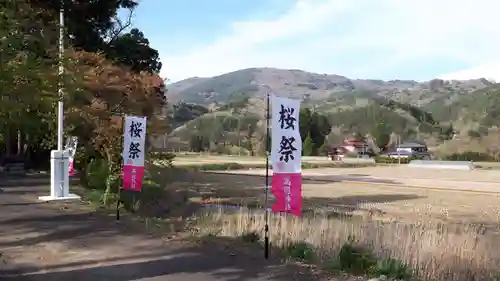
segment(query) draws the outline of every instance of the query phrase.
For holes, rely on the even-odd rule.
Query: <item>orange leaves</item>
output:
[[[162,127],[154,125],[158,121],[154,115],[160,111],[164,105],[164,85],[161,78],[147,73],[134,73],[123,67],[111,63],[101,54],[95,53],[70,51],[69,56],[70,60],[67,71],[73,76],[71,80],[73,84],[65,86],[67,92],[70,96],[68,105],[71,109],[72,113],[68,115],[69,121],[78,125],[79,131],[83,138],[93,143],[93,148],[109,156],[110,150],[119,155],[121,149],[123,115],[136,115],[148,117],[148,131],[157,130]]]

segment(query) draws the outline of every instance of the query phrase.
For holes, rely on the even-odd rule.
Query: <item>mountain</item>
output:
[[[312,73],[300,70],[291,70],[271,68],[248,68],[213,77],[194,77],[169,85],[167,96],[173,112],[172,130],[169,137],[186,147],[195,138],[202,136],[205,141],[209,139],[212,147],[235,148],[261,147],[264,142],[265,97],[267,92],[302,99],[302,107],[310,109],[326,117],[331,127],[331,132],[328,136],[328,143],[337,143],[347,137],[357,134],[372,134],[383,124],[388,130],[404,139],[421,139],[436,147],[467,147],[468,150],[491,146],[477,140],[488,137],[495,139],[492,134],[500,124],[500,85],[483,78],[464,80],[451,80],[435,79],[423,82],[411,80],[396,80],[386,81],[371,79],[352,79],[341,75]],[[453,133],[458,133],[459,139],[448,140]]]
[[[182,98],[176,96],[184,90],[187,89],[192,86],[203,81],[209,80],[211,78],[191,77],[191,78],[185,79],[181,81],[167,85],[167,87],[169,91],[167,95],[167,98],[172,101],[177,101],[182,100]]]
[[[291,70],[271,68],[248,68],[209,78],[191,78],[169,85],[167,97],[172,103],[181,101],[198,104],[227,103],[237,94],[244,94],[250,97],[261,99],[265,96],[266,92],[271,92],[297,98],[301,98],[313,100],[334,100],[339,97],[354,93],[358,96],[376,96],[389,98],[408,103],[424,105],[438,99],[446,103],[455,99],[460,96],[494,84],[486,79],[475,79],[463,81],[455,80],[450,81],[437,79],[425,82],[419,82],[411,80],[394,80],[388,81],[365,79],[351,79],[343,76],[331,74],[320,74],[297,70]]]

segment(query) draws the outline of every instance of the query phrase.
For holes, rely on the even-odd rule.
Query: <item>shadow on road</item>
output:
[[[37,206],[39,211],[31,216],[12,218],[14,219],[0,219],[0,233],[7,232],[11,235],[17,235],[16,239],[10,239],[6,241],[5,237],[0,239],[0,247],[32,246],[42,243],[47,243],[65,241],[71,241],[73,247],[85,248],[89,242],[94,246],[108,243],[111,237],[117,237],[119,240],[119,234],[124,232],[128,235],[135,235],[145,232],[141,229],[129,228],[122,224],[117,224],[111,217],[107,218],[103,217],[104,215],[97,212],[88,212],[60,214],[52,214],[59,211],[50,209],[44,213],[41,209],[45,206]],[[25,234],[37,234],[24,237]]]
[[[124,280],[141,280],[146,278],[150,281],[157,280],[229,280],[316,280],[311,272],[298,267],[289,270],[289,266],[282,264],[278,259],[264,260],[260,245],[254,244],[241,247],[240,239],[220,238],[211,238],[210,243],[188,243],[175,241],[163,242],[160,237],[147,231],[143,225],[128,221],[116,224],[112,218],[103,214],[90,212],[58,214],[48,208],[44,214],[41,208],[32,216],[2,219],[0,228],[3,235],[7,234],[16,236],[17,229],[20,233],[39,234],[31,237],[5,241],[5,235],[0,240],[0,249],[11,247],[24,247],[28,249],[42,245],[61,244],[70,252],[92,250],[93,256],[90,260],[68,261],[54,265],[16,264],[8,270],[0,271],[0,280],[21,281],[36,281],[49,280],[53,281]],[[96,248],[109,255],[117,255],[120,257],[102,258]],[[120,253],[111,253],[113,248],[108,248],[113,244],[120,246]],[[291,279],[299,272],[303,279]],[[157,241],[152,244],[146,241]]]
[[[133,257],[133,259],[97,260],[92,263],[76,263],[45,268],[48,272],[40,273],[31,273],[37,268],[25,268],[23,271],[25,275],[7,277],[12,281],[40,281],[44,280],[59,281],[118,280],[122,281],[146,279],[150,281],[157,280],[184,280],[188,281],[203,280],[209,281],[214,280],[236,281],[241,280],[273,280],[277,281],[300,280],[316,280],[315,276],[307,269],[291,265],[284,265],[276,258],[265,261],[259,244],[243,246],[235,244],[234,239],[224,238],[215,238],[208,243],[174,251],[164,255],[158,254],[154,255]],[[248,249],[253,248],[250,253],[235,249],[235,247]],[[212,257],[216,254],[217,258]]]

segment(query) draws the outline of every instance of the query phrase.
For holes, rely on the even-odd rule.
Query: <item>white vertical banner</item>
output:
[[[292,214],[300,217],[302,213],[302,194],[301,190],[302,184],[301,167],[302,141],[299,128],[300,100],[272,96],[271,103],[271,161],[273,170],[271,190],[275,198],[274,204],[271,208],[273,212],[283,212]]]
[[[299,126],[300,100],[278,97],[272,95],[271,100],[271,161],[274,173],[301,173],[301,168],[302,140],[300,135]]]
[[[142,181],[144,174],[145,143],[146,137],[147,121],[146,117],[132,116],[126,116],[125,118],[123,130],[124,137],[123,150],[123,184],[122,189],[136,191],[140,191],[142,187]]]
[[[64,150],[68,152],[69,167],[68,172],[69,170],[69,176],[73,176],[74,174],[74,159],[77,147],[78,139],[76,136],[71,136],[67,138],[66,143]]]

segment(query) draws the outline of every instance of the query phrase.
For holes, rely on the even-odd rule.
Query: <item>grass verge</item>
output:
[[[254,169],[261,169],[266,167],[265,163],[259,164],[244,164],[233,162],[227,163],[214,163],[192,164],[184,164],[176,165],[177,167],[182,168],[193,170],[208,171],[239,170]],[[364,164],[354,163],[338,163],[334,162],[330,163],[329,162],[321,163],[314,163],[302,162],[302,169],[327,168],[353,168],[372,167],[376,165],[370,164],[362,163]]]
[[[497,244],[498,234],[481,234],[476,227],[468,226],[461,229],[456,229],[432,222],[418,222],[414,224],[390,223],[368,220],[335,219],[322,217],[299,218],[285,215],[271,214],[269,227],[271,244],[285,257],[293,258],[300,261],[316,264],[324,269],[335,272],[341,271],[373,277],[385,276],[390,280],[445,280],[458,281],[469,280],[473,281],[496,280],[498,269],[496,265],[500,263],[500,248]],[[222,210],[208,212],[199,222],[198,232],[202,235],[232,237],[239,237],[245,241],[262,243],[263,230],[265,224],[264,213],[259,211],[244,211],[229,213]]]

